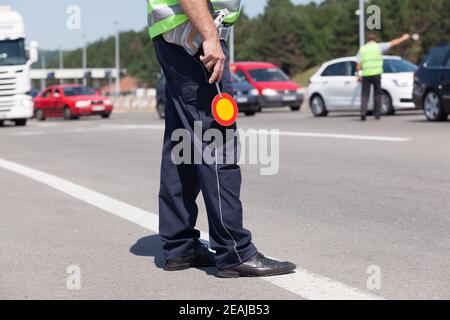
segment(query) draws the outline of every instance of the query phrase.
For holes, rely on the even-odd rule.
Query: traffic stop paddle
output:
[[[218,94],[214,99],[212,103],[212,113],[216,122],[222,126],[227,127],[234,125],[237,120],[238,116],[238,107],[236,102],[232,96],[226,93],[222,93],[219,85],[217,82],[215,83]]]

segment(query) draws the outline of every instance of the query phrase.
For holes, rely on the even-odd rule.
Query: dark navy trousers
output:
[[[159,198],[160,234],[166,259],[189,256],[199,244],[200,233],[195,227],[198,215],[197,198],[202,191],[207,211],[211,248],[216,251],[216,264],[221,268],[238,265],[248,260],[257,253],[251,241],[251,233],[243,228],[243,209],[240,199],[241,173],[236,156],[231,162],[216,161],[212,164],[208,162],[175,164],[172,158],[172,151],[178,143],[171,138],[176,129],[186,130],[192,137],[193,153],[205,151],[209,144],[201,139],[200,150],[195,150],[195,135],[194,124],[201,122],[203,134],[209,129],[217,129],[225,136],[225,129],[215,122],[211,110],[211,103],[217,93],[216,87],[208,83],[209,75],[197,56],[192,57],[181,47],[167,42],[159,35],[154,41],[157,58],[167,79],[166,96],[166,127],[165,131],[161,173],[161,186]],[[225,73],[221,85],[222,91],[232,95],[231,78],[228,61],[228,49],[224,41],[222,46],[227,58]],[[232,145],[236,155],[238,147],[237,138],[233,138]],[[237,130],[235,125],[232,130]]]

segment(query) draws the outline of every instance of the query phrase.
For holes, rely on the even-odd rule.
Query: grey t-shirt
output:
[[[387,51],[391,49],[391,45],[390,42],[384,42],[379,44],[382,54],[386,53]],[[359,51],[356,56],[357,63],[361,63],[361,55]]]

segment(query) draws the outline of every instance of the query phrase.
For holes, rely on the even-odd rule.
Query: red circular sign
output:
[[[214,99],[212,103],[212,113],[216,122],[225,127],[229,127],[233,125],[237,121],[238,115],[238,106],[236,102],[232,96],[226,93],[222,93],[221,95],[217,95]]]

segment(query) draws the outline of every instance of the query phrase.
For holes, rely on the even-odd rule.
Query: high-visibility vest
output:
[[[362,72],[363,77],[375,76],[382,75],[384,70],[383,66],[384,64],[382,52],[379,44],[375,42],[369,42],[360,49],[361,64]]]
[[[188,18],[184,13],[179,3],[179,0],[147,0],[147,8],[149,29],[149,33],[152,38],[167,32],[177,27],[188,20]],[[224,22],[229,25],[233,25],[237,20],[240,14],[241,8],[241,0],[210,0],[215,10],[228,9],[229,13]]]

